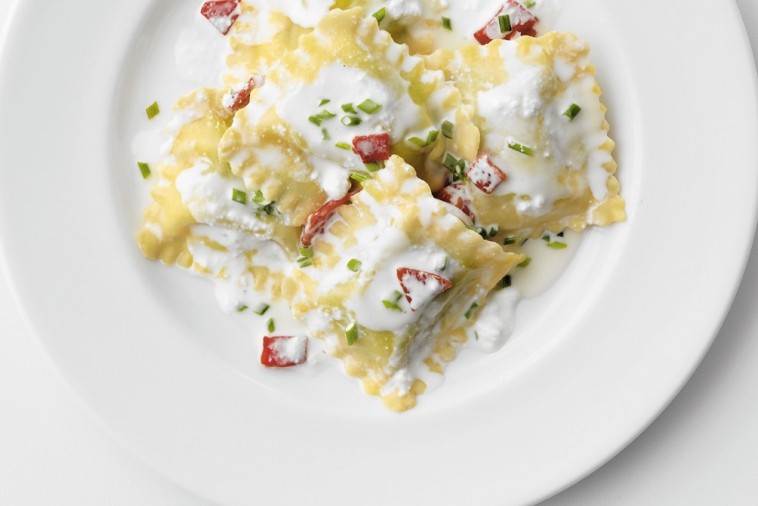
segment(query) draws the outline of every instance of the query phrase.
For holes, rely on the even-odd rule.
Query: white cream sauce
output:
[[[393,81],[394,85],[375,79],[363,70],[346,66],[340,63],[333,63],[321,69],[317,78],[311,83],[299,84],[293,89],[282,90],[281,95],[272,92],[269,96],[276,108],[278,115],[303,137],[310,149],[310,161],[315,170],[316,179],[331,199],[342,197],[348,189],[348,177],[351,170],[365,171],[364,163],[351,149],[341,149],[335,145],[341,143],[351,146],[354,136],[387,132],[394,140],[421,134],[413,130],[423,112],[409,97],[406,83],[402,89],[396,89],[397,82]],[[357,107],[368,99],[382,107],[371,115]],[[335,116],[322,119],[320,125],[314,124],[309,118],[325,112]],[[342,118],[357,117],[361,122],[357,125],[345,125]],[[346,113],[342,108],[342,104],[353,104],[356,114]],[[327,100],[324,105],[318,105]]]

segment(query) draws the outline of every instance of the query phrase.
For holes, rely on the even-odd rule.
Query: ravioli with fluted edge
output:
[[[428,185],[416,177],[414,169],[394,155],[376,176],[363,184],[362,190],[353,196],[350,203],[339,207],[323,232],[312,241],[312,265],[292,270],[284,282],[283,295],[291,302],[295,316],[305,321],[312,335],[326,342],[329,353],[343,360],[346,372],[361,379],[367,393],[379,395],[391,409],[403,410],[414,406],[416,394],[423,392],[425,384],[408,371],[423,366],[441,369],[443,363],[453,358],[458,345],[466,340],[465,329],[487,295],[522,257],[502,250],[497,244],[485,240],[465,225],[447,205],[433,197]]]
[[[261,366],[285,374],[329,365],[326,356],[338,359],[345,372],[393,411],[414,408],[421,394],[438,385],[447,366],[466,347],[491,353],[504,345],[514,324],[515,309],[531,273],[553,261],[567,262],[579,232],[590,226],[605,226],[625,219],[609,130],[587,44],[571,33],[542,33],[541,0],[472,0],[466,3],[437,0],[208,0],[199,7],[210,36],[226,38],[218,84],[188,92],[176,102],[160,159],[137,158],[140,172],[150,183],[150,198],[136,241],[145,256],[213,280],[221,308],[250,324]],[[157,102],[146,109],[150,121],[161,112]]]
[[[443,73],[426,71],[422,59],[410,56],[406,47],[396,44],[386,32],[379,30],[373,18],[364,18],[361,9],[333,10],[326,14],[313,31],[301,37],[297,49],[284,54],[266,75],[266,85],[252,91],[249,104],[237,113],[230,129],[225,132],[220,144],[219,155],[229,162],[234,173],[243,178],[248,188],[260,190],[267,200],[276,201],[283,220],[290,225],[304,225],[307,216],[328,200],[343,196],[349,190],[351,174],[368,174],[373,169],[371,153],[357,153],[356,137],[363,136],[389,146],[389,153],[401,155],[423,173],[432,171],[442,175],[439,155],[436,166],[426,155],[440,152],[433,147],[446,141],[438,132],[443,121],[457,121],[464,132],[467,117],[457,114],[461,94],[445,80]],[[474,153],[476,145],[467,150]]]
[[[469,161],[466,175],[441,192],[443,197],[459,205],[483,229],[497,228],[501,233],[497,237],[520,235],[536,236],[546,230],[558,232],[566,228],[580,230],[589,225],[605,225],[625,219],[624,203],[619,194],[619,184],[614,176],[616,164],[612,156],[614,143],[608,136],[609,125],[605,119],[606,108],[600,101],[600,89],[594,77],[596,71],[588,59],[589,47],[573,34],[552,32],[541,37],[523,37],[513,41],[494,41],[484,46],[471,44],[454,51],[440,51],[428,59],[431,67],[443,69],[461,92],[481,132],[480,152],[476,160]]]

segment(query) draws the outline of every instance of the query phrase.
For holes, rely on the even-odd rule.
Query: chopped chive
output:
[[[522,239],[520,246],[524,246],[528,241],[529,239],[528,237],[524,237],[526,238]]]
[[[388,300],[382,300],[382,305],[383,303],[384,307],[390,310],[399,312],[403,312],[402,308],[395,302]]]
[[[308,120],[317,126],[321,126],[322,122],[336,116],[337,115],[327,110],[323,110],[315,115],[309,116]]]
[[[425,148],[428,144],[422,139],[418,137],[412,137],[406,140],[408,141],[408,142],[420,148]]]
[[[275,319],[271,318],[267,321],[267,328],[268,332],[273,333],[275,330],[276,329],[274,320]]]
[[[528,156],[533,156],[534,152],[533,148],[523,145],[514,141],[508,141],[508,146],[509,148],[519,152]]]
[[[510,287],[512,284],[512,279],[510,275],[506,275],[498,282],[497,287],[498,289],[502,289]]]
[[[320,107],[329,103],[330,103],[331,100],[325,98],[320,101],[319,106]]]
[[[147,179],[151,174],[151,172],[149,164],[144,162],[137,162],[140,172],[143,178],[143,179]]]
[[[442,26],[443,28],[448,30],[452,30],[452,23],[450,18],[442,16]]]
[[[385,18],[386,14],[386,8],[383,7],[378,10],[371,15],[378,21],[376,22],[380,23]]]
[[[371,115],[377,112],[382,106],[376,103],[372,99],[367,99],[357,106],[360,110],[366,113]]]
[[[455,173],[457,164],[459,159],[456,158],[448,152],[446,152],[441,164],[451,172]]]
[[[351,171],[350,174],[350,179],[359,183],[362,183],[371,178],[369,175],[362,172],[356,171]]]
[[[342,110],[347,113],[357,114],[357,112],[354,107],[352,103],[346,103],[341,106]]]
[[[236,308],[237,312],[241,312],[240,313],[245,311],[249,308],[248,307],[247,305],[240,305]]]
[[[313,265],[313,260],[314,259],[310,258],[301,257],[297,259],[298,264],[300,268],[305,268]]]
[[[517,238],[515,237],[506,237],[503,242],[504,245],[511,245],[516,243],[517,242]]]
[[[572,103],[563,114],[565,116],[571,120],[573,120],[581,111],[581,107],[574,103]]]
[[[341,120],[342,124],[346,126],[354,126],[359,125],[362,121],[359,117],[355,116],[343,116]]]
[[[331,138],[326,128],[321,128],[323,140],[331,140]]]
[[[546,242],[547,243],[549,243],[551,239],[549,235],[544,235],[543,237],[542,235],[542,240]]]
[[[358,272],[362,266],[362,262],[360,260],[356,259],[352,259],[348,261],[347,266],[348,269],[353,272]]]
[[[564,231],[562,231],[558,233],[557,236],[560,237],[564,237]]]
[[[479,338],[478,332],[476,332],[475,330],[474,334],[475,340],[477,340],[478,342]]]
[[[302,258],[312,258],[313,256],[313,249],[309,247],[306,247],[301,245],[297,247]]]
[[[451,139],[453,138],[454,124],[447,120],[444,120],[441,126],[441,131],[444,137]]]
[[[259,205],[263,205],[265,201],[265,198],[261,190],[257,190],[252,198],[252,200],[255,204]]]
[[[276,210],[275,206],[275,202],[271,202],[261,207],[260,206],[259,211],[264,213],[269,216],[273,215]]]
[[[482,229],[482,232],[480,233],[484,239],[490,239],[496,236],[499,232],[499,226],[495,225],[488,229]]]
[[[533,8],[536,4],[536,1],[534,0],[527,0],[524,2],[524,6],[529,9]]]
[[[346,340],[348,345],[353,345],[358,339],[359,335],[359,331],[358,326],[356,322],[351,322],[345,329],[345,334]]]
[[[402,293],[396,290],[395,290],[392,295],[392,298],[395,303],[399,302],[403,295]]]
[[[499,15],[498,17],[500,32],[504,33],[511,32],[512,28],[509,14]]]
[[[379,162],[369,162],[364,164],[367,170],[372,173],[381,170],[382,167]]]
[[[565,243],[561,242],[557,242],[553,241],[555,242],[550,242],[546,245],[552,249],[559,250],[565,249],[569,246]]]
[[[338,148],[344,150],[350,150],[353,148],[352,147],[349,143],[343,142],[338,142],[334,145]]]
[[[232,192],[232,200],[239,203],[243,205],[247,203],[247,193],[243,191],[237,189],[233,189]]]
[[[147,116],[150,120],[157,116],[160,112],[159,104],[156,102],[151,103],[146,109],[146,114]]]
[[[253,311],[256,315],[262,316],[269,310],[270,306],[269,304],[265,303],[260,303]]]
[[[464,315],[465,319],[470,319],[474,312],[479,306],[477,302],[473,302],[469,308]]]
[[[418,137],[412,137],[407,140],[410,143],[420,148],[425,148],[435,142],[439,134],[439,130],[430,130],[427,135],[426,140],[422,139]]]
[[[529,266],[532,260],[530,257],[526,257],[525,260],[518,264],[516,265],[519,267],[524,268]]]

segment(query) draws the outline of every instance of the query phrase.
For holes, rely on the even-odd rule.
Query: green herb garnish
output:
[[[464,315],[465,319],[470,319],[474,312],[479,306],[477,302],[473,302],[469,308]]]
[[[566,243],[554,241],[548,243],[547,246],[553,249],[558,250],[566,249],[568,246]]]
[[[382,169],[382,164],[381,166],[379,162],[369,162],[364,164],[364,165],[369,172],[377,172]]]
[[[452,23],[450,18],[442,16],[442,26],[443,28],[448,30],[452,30]]]
[[[253,311],[256,315],[262,316],[269,310],[270,306],[269,304],[265,303],[260,303]]]
[[[236,308],[237,312],[241,312],[240,313],[245,311],[249,308],[248,307],[247,305],[240,305]]]
[[[358,326],[356,322],[351,322],[345,329],[345,334],[346,340],[348,345],[353,345],[358,339],[359,335],[359,331]]]
[[[143,179],[147,179],[151,174],[151,172],[149,164],[144,162],[137,162],[138,167],[143,178]]]
[[[346,103],[341,106],[342,110],[347,113],[356,114],[357,114],[357,112],[354,107],[352,103]]]
[[[385,18],[386,14],[386,8],[383,7],[378,10],[371,15],[378,21],[376,22],[380,23]]]
[[[348,150],[348,151],[352,149],[352,147],[349,143],[343,142],[338,142],[334,145],[338,148],[344,150]]]
[[[517,238],[515,237],[506,237],[503,242],[504,245],[511,245],[516,243],[517,242]]]
[[[320,107],[329,103],[330,103],[331,100],[326,98],[321,100],[318,106]]]
[[[441,126],[441,131],[444,137],[451,139],[453,138],[454,124],[447,120],[444,120]]]
[[[526,257],[525,260],[518,264],[516,265],[519,267],[524,268],[529,266],[532,260],[530,257]]]
[[[512,284],[512,279],[510,275],[506,275],[498,282],[497,287],[498,289],[502,289],[510,287]]]
[[[572,103],[563,114],[565,116],[571,120],[573,120],[581,111],[581,107],[574,103]]]
[[[508,146],[509,148],[519,152],[528,156],[533,156],[534,152],[533,148],[523,145],[514,141],[508,141]]]
[[[352,259],[348,261],[347,266],[348,269],[353,272],[358,272],[362,266],[362,262],[360,260],[356,259]]]
[[[146,109],[146,114],[148,119],[152,120],[155,117],[160,113],[160,109],[158,103],[156,102],[151,103]]]
[[[376,103],[370,99],[367,99],[357,106],[360,110],[370,115],[376,113],[382,106]]]
[[[369,179],[371,179],[369,175],[365,173],[357,171],[351,171],[349,176],[351,180],[355,181],[362,184],[364,182]]]
[[[502,33],[506,33],[511,31],[512,29],[510,18],[511,17],[507,14],[503,15],[498,15],[498,19],[500,31]]]
[[[247,193],[241,190],[236,189],[232,189],[232,200],[236,202],[244,205],[247,204]]]
[[[359,125],[362,121],[359,117],[355,116],[347,116],[347,115],[342,117],[341,122],[343,125],[348,126],[354,126]]]
[[[267,321],[267,329],[269,333],[273,333],[275,330],[276,329],[274,320],[275,319],[271,318]]]

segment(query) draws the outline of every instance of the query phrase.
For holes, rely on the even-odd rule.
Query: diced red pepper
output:
[[[354,137],[352,143],[354,152],[359,155],[363,163],[368,163],[389,160],[390,154],[391,137],[388,133],[384,132],[383,133],[358,136]]]
[[[327,222],[338,208],[343,205],[350,204],[350,200],[352,196],[359,192],[362,188],[357,188],[352,190],[342,198],[328,201],[308,217],[300,238],[301,245],[305,247],[310,247],[314,237],[322,231]]]
[[[535,15],[521,4],[515,0],[507,0],[497,13],[479,30],[473,35],[480,44],[485,45],[493,40],[500,39],[504,39],[509,40],[517,34],[533,36],[537,36],[534,26],[539,20]],[[500,16],[504,15],[508,15],[511,29],[505,32],[501,31]]]
[[[245,82],[233,89],[223,97],[222,101],[223,105],[232,111],[235,112],[245,107],[249,104],[251,93],[253,89],[259,88],[265,84],[265,76],[253,75]]]
[[[415,311],[437,296],[443,293],[452,287],[453,283],[449,280],[434,273],[428,272],[406,267],[402,267],[397,269],[396,273],[405,297],[413,311]]]
[[[448,203],[460,209],[464,214],[473,219],[475,218],[475,215],[471,208],[472,202],[468,193],[467,186],[461,182],[456,182],[445,187],[438,192],[435,196],[438,199]]]
[[[303,336],[265,336],[263,339],[263,348],[260,359],[262,365],[266,367],[281,368],[295,366],[304,363],[307,359],[307,339]]]
[[[240,14],[240,10],[239,6],[240,0],[209,0],[204,3],[201,8],[201,14],[209,20],[222,35],[226,35]]]
[[[487,194],[493,193],[498,186],[507,179],[507,175],[497,166],[491,160],[488,155],[484,154],[479,157],[475,163],[471,164],[467,172],[468,179],[478,188],[483,192]]]

